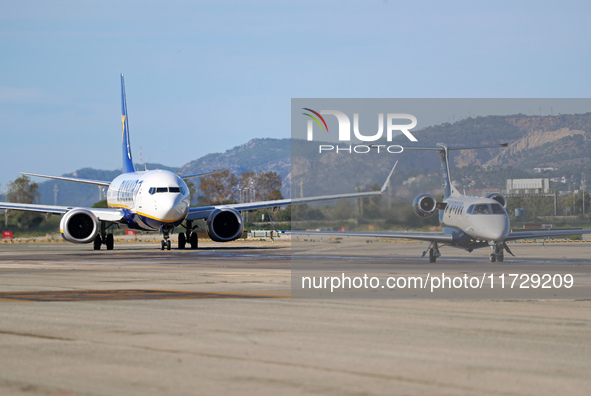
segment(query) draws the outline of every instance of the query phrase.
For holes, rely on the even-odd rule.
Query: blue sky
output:
[[[208,153],[224,151],[258,137],[286,138],[290,136],[290,98],[343,98],[550,97],[589,97],[589,77],[591,25],[587,22],[591,6],[585,2],[503,1],[282,1],[32,1],[20,2],[0,0],[0,128],[2,135],[1,190],[22,171],[60,174],[84,167],[115,169],[120,167],[120,114],[119,73],[125,73],[132,148],[137,162],[140,147],[144,160],[179,166]]]

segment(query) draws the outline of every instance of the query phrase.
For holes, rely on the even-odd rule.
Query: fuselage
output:
[[[474,243],[478,241],[482,242],[487,241],[501,242],[505,240],[510,231],[510,226],[509,217],[505,209],[500,203],[493,199],[489,198],[473,197],[458,195],[453,195],[442,201],[447,204],[444,210],[440,211],[440,221],[445,231],[454,232],[460,231],[469,237],[462,241],[458,241],[459,246]]]
[[[190,202],[190,194],[186,183],[177,175],[171,172],[163,170],[152,170],[148,171],[123,173],[112,181],[107,192],[107,205],[112,208],[121,208],[124,212],[129,228],[150,231],[161,231],[163,227],[172,228],[182,223],[188,213]]]

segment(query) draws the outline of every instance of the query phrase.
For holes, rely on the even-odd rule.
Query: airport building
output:
[[[549,178],[534,178],[530,179],[506,179],[506,193],[509,195],[550,194]]]

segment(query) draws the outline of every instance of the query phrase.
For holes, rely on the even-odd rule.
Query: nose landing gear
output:
[[[166,239],[161,241],[161,250],[171,250],[171,243],[170,239]]]
[[[174,231],[174,227],[162,227],[161,231],[163,235],[163,239],[161,242],[161,250],[171,250],[171,248],[170,233]]]
[[[504,246],[501,244],[491,244],[490,262],[503,262],[504,260]]]

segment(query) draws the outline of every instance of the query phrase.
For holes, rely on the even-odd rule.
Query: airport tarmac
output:
[[[158,243],[117,243],[114,251],[93,251],[91,246],[60,243],[0,243],[0,394],[22,395],[43,394],[101,395],[124,394],[317,394],[321,395],[464,394],[520,395],[525,394],[588,394],[591,383],[591,297],[572,299],[501,299],[473,298],[468,299],[332,298],[292,298],[291,243],[280,240],[239,242],[225,244],[201,243],[201,250],[161,251]],[[426,245],[419,243],[332,239],[292,244],[300,257],[326,265],[344,264],[347,270],[364,265],[385,272],[443,270],[455,273],[478,273],[489,266],[487,249],[468,253],[447,248],[436,264],[419,258]],[[517,258],[509,257],[498,268],[529,273],[540,268],[551,274],[578,273],[583,290],[589,285],[591,243],[563,243],[510,244]]]

